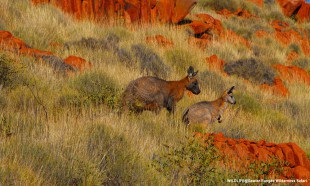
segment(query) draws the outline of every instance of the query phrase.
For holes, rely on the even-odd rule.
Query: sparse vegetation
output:
[[[272,70],[271,65],[277,63],[285,63],[287,53],[292,50],[299,51],[301,56],[291,63],[309,71],[309,60],[297,46],[284,47],[273,38],[255,38],[251,33],[258,29],[273,32],[269,24],[274,19],[287,20],[280,11],[274,0],[265,0],[267,8],[258,13],[254,5],[245,4],[241,6],[262,18],[259,22],[251,22],[237,18],[225,19],[211,11],[209,7],[218,9],[227,8],[233,11],[241,5],[239,0],[222,1],[200,1],[193,11],[210,13],[222,21],[224,26],[251,40],[251,48],[225,41],[213,41],[203,50],[189,46],[185,27],[159,24],[151,25],[132,25],[132,30],[119,23],[111,25],[105,22],[98,24],[84,20],[78,21],[54,7],[48,5],[32,6],[28,0],[1,0],[0,13],[0,29],[6,29],[32,47],[55,53],[57,57],[47,56],[42,57],[42,61],[25,55],[0,51],[0,185],[160,185],[189,184],[224,185],[227,178],[244,178],[237,171],[223,168],[219,163],[220,158],[213,147],[204,148],[191,138],[192,134],[181,122],[182,111],[191,104],[204,100],[213,100],[231,85],[236,85],[236,106],[229,109],[222,123],[210,126],[205,132],[221,132],[228,137],[256,140],[264,139],[273,143],[296,142],[310,157],[309,130],[310,114],[309,86],[302,84],[291,84],[284,82],[291,94],[289,98],[280,98],[260,90],[259,85],[263,83],[271,84],[277,73]],[[197,70],[202,92],[199,96],[185,96],[178,104],[174,116],[168,116],[165,110],[156,115],[147,111],[138,116],[117,114],[120,95],[130,81],[145,75],[154,75],[167,80],[180,79],[184,77],[184,69],[191,65]],[[82,73],[64,76],[52,67],[64,69],[63,60],[70,55],[74,55],[85,58],[93,64],[93,68]],[[205,58],[214,54],[226,62],[225,71],[232,76],[225,76],[221,73],[209,70],[205,62]],[[145,37],[153,34],[161,34],[170,38],[175,45],[170,48],[163,48],[146,44]],[[262,175],[274,165],[253,165],[253,170]],[[297,24],[290,20],[295,27],[302,27],[309,33],[309,23]],[[59,43],[60,47],[51,47],[52,42]],[[244,78],[254,83],[245,82]]]
[[[272,69],[266,66],[261,62],[256,61],[254,58],[250,58],[252,59],[241,59],[235,62],[225,64],[224,67],[224,71],[230,75],[236,75],[244,78],[253,82],[254,83],[263,84],[265,83],[271,85],[273,84],[275,73]]]

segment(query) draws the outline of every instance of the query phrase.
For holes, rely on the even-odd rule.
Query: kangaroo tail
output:
[[[189,108],[188,108],[183,112],[182,117],[182,121],[187,125],[189,125],[189,121],[188,116]]]

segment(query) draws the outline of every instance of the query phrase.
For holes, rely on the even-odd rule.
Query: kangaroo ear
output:
[[[191,79],[194,75],[195,76],[194,68],[191,66],[190,66],[187,71],[189,79],[190,77]]]
[[[199,71],[197,71],[193,73],[193,76],[196,76]]]
[[[236,86],[232,86],[227,92],[227,94],[231,94],[235,87]]]

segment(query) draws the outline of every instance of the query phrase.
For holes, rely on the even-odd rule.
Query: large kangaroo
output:
[[[175,111],[176,103],[181,100],[184,95],[185,90],[188,90],[197,95],[200,91],[197,79],[194,77],[197,75],[198,71],[195,72],[193,67],[189,66],[186,77],[178,81],[168,81],[154,77],[146,76],[148,77],[142,77],[135,80],[131,81],[125,90],[123,95],[122,104],[124,110],[130,110],[136,113],[140,113],[145,110],[149,110],[158,113],[162,108],[166,108],[170,114]]]
[[[220,124],[222,121],[222,115],[228,105],[228,103],[232,104],[236,104],[236,101],[232,94],[232,92],[235,86],[234,86],[224,92],[222,96],[217,99],[213,101],[204,101],[196,103],[187,108],[184,112],[182,117],[182,121],[186,124],[188,125],[193,123],[207,125],[212,123],[217,120]]]

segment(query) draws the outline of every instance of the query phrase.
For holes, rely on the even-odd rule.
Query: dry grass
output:
[[[140,184],[163,185],[171,184],[172,180],[150,166],[153,162],[153,156],[162,152],[164,144],[180,148],[180,142],[186,141],[186,136],[193,135],[181,122],[182,112],[187,106],[201,100],[214,100],[228,87],[235,84],[237,105],[229,107],[224,115],[223,123],[210,126],[205,132],[221,132],[230,137],[240,138],[240,137],[256,140],[264,139],[271,142],[295,142],[310,155],[310,148],[308,131],[310,118],[309,114],[310,100],[305,99],[309,95],[310,88],[302,84],[291,85],[285,82],[292,95],[288,98],[279,98],[263,92],[257,86],[247,83],[239,77],[224,77],[216,72],[210,71],[204,61],[205,57],[214,54],[225,60],[234,61],[253,56],[253,51],[242,46],[226,43],[215,42],[203,51],[188,45],[186,28],[163,25],[146,25],[127,28],[121,25],[96,24],[85,21],[76,21],[51,6],[32,7],[26,0],[17,1],[1,0],[0,14],[1,26],[23,40],[32,47],[44,50],[51,50],[62,58],[72,55],[80,56],[93,63],[94,68],[85,74],[79,74],[68,78],[54,72],[52,68],[38,62],[32,58],[1,52],[6,58],[21,66],[20,72],[26,83],[0,89],[0,177],[0,183],[6,185],[70,185],[74,184],[83,185],[115,185],[119,184],[132,185]],[[201,82],[202,94],[192,97],[185,96],[178,104],[175,116],[168,116],[166,110],[157,115],[147,112],[138,116],[117,114],[117,97],[131,80],[145,75],[136,62],[131,68],[121,63],[114,50],[107,50],[99,47],[93,50],[83,46],[54,48],[49,45],[52,41],[62,44],[88,38],[103,39],[113,32],[119,39],[117,46],[135,56],[131,49],[132,45],[145,45],[146,36],[161,34],[175,42],[173,48],[160,48],[155,43],[148,46],[171,71],[167,76],[168,80],[182,79],[186,74],[185,68],[191,65],[198,69]],[[264,41],[253,38],[253,43],[268,52],[262,54],[262,61],[268,65],[272,64],[268,59],[284,63],[286,51],[274,41],[266,49]],[[218,180],[222,180],[234,174],[218,168]],[[200,7],[196,7],[193,12],[205,11]],[[110,89],[101,89],[107,84]],[[82,97],[87,102],[80,102]]]

